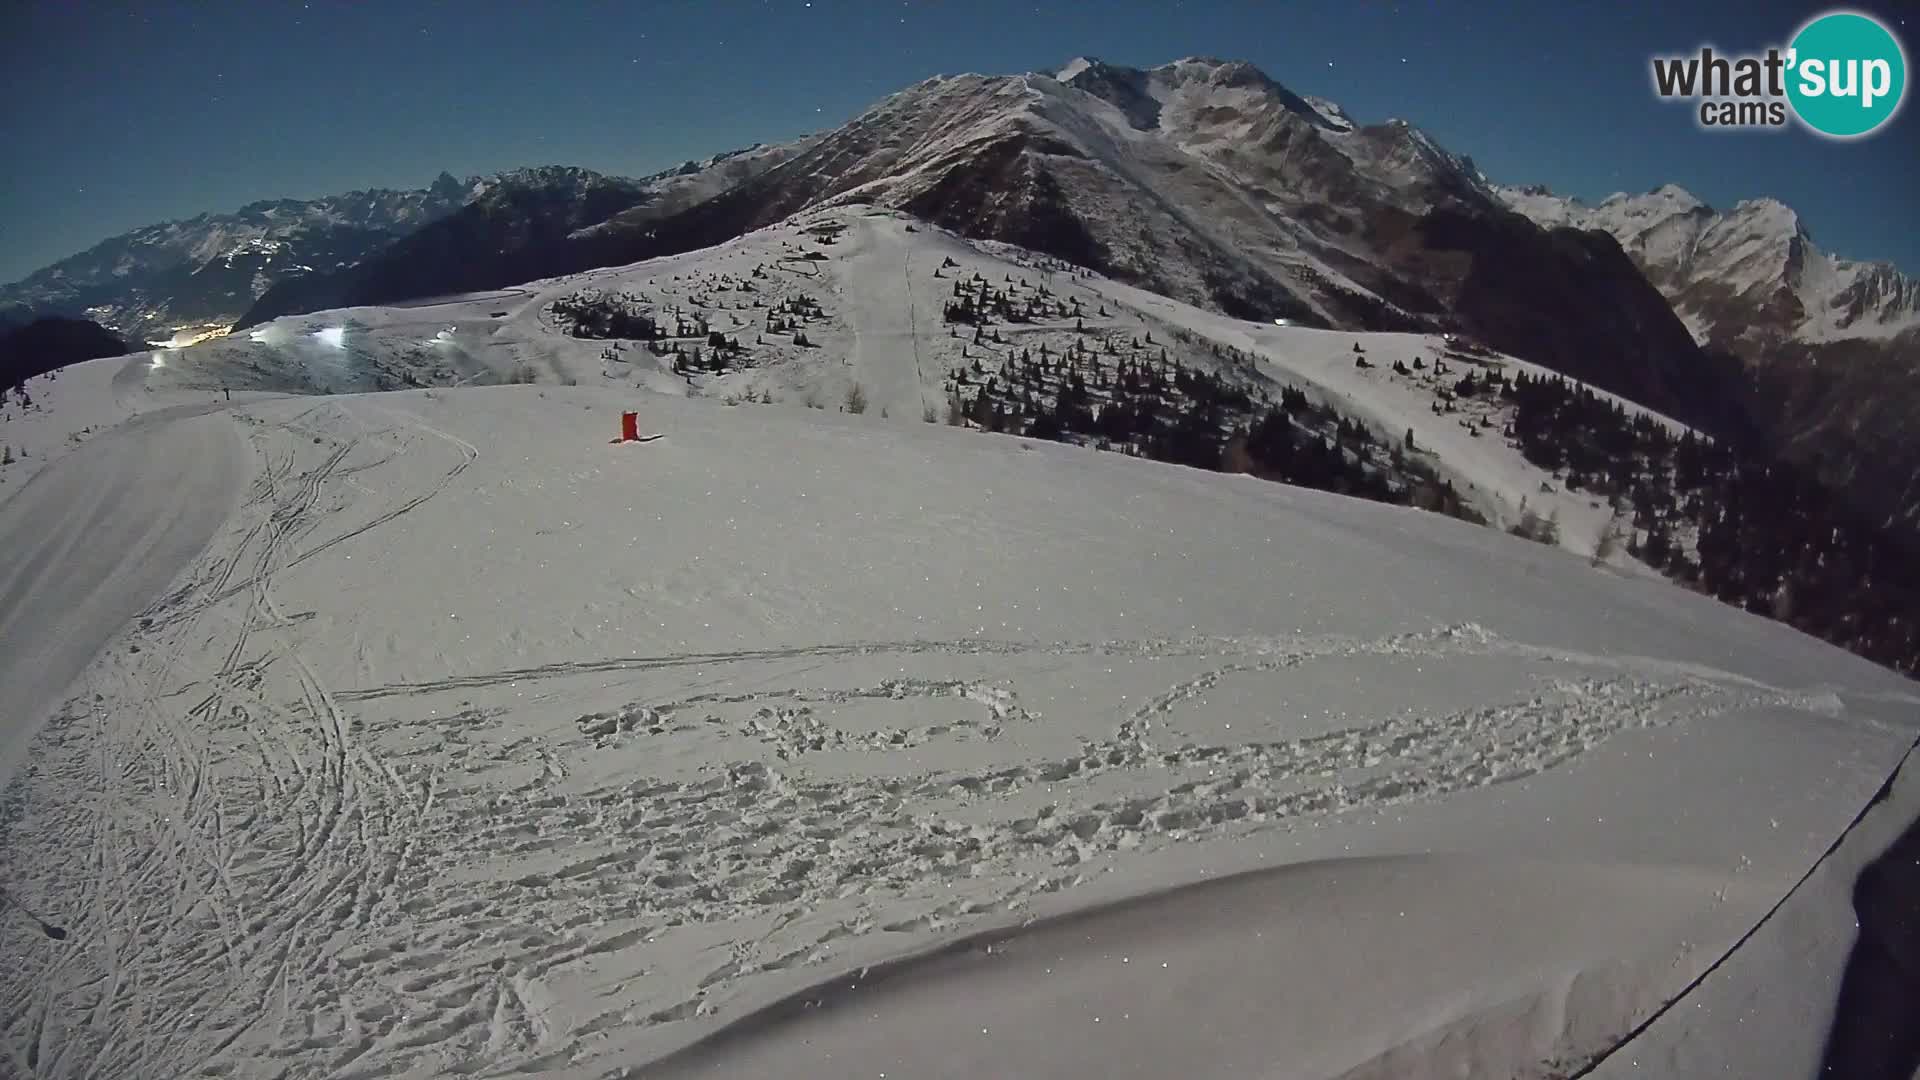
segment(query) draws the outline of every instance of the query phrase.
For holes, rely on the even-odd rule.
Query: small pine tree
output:
[[[930,424],[937,423],[939,419],[938,412],[934,405],[930,403],[923,404],[922,421]]]
[[[844,400],[845,411],[856,414],[862,414],[868,409],[868,400],[863,388],[856,382],[848,388]]]
[[[949,392],[946,413],[946,423],[950,426],[965,426],[966,420],[966,408],[965,401],[957,389],[956,389]]]
[[[14,461],[14,456],[10,445],[0,449],[0,465],[11,465]]]
[[[1404,442],[1405,451],[1411,452],[1415,450],[1416,446],[1413,428],[1409,427],[1405,433]]]

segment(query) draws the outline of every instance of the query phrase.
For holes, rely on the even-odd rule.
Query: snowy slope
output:
[[[1497,189],[1507,205],[1543,225],[1602,230],[1614,236],[1702,339],[1785,338],[1807,344],[1858,339],[1882,341],[1920,329],[1920,282],[1901,274],[1892,264],[1851,261],[1820,250],[1793,209],[1773,199],[1744,200],[1725,212],[1715,210],[1684,189],[1670,184],[1640,195],[1616,194],[1593,207],[1538,187]]]
[[[83,514],[107,474],[167,494],[194,472],[212,539],[99,650],[49,605],[81,584],[86,531],[53,534],[1,594],[0,634],[42,633],[50,661],[81,664],[7,794],[0,876],[17,902],[68,932],[57,942],[22,915],[0,923],[0,1045],[17,1075],[610,1075],[740,1024],[666,1067],[719,1075],[1165,1075],[1504,1075],[1586,1061],[1704,973],[1813,867],[1908,750],[1919,699],[1908,682],[1775,624],[1480,527],[1267,483],[931,424],[788,408],[734,408],[600,382],[258,399],[212,415],[157,414],[52,463],[25,496],[0,502],[0,527],[14,537],[59,508]],[[517,334],[532,335],[541,309],[522,294],[374,315],[359,339],[419,332],[436,313],[499,304]],[[236,341],[186,350],[146,379],[177,390],[199,355],[242,370]],[[200,472],[212,424],[236,444],[237,473]],[[183,503],[161,498],[113,504],[126,531]],[[662,440],[609,446],[624,407]],[[859,267],[891,226],[838,240]],[[963,939],[976,944],[899,968],[873,966]]]
[[[1212,371],[1224,366],[1208,349],[1215,342],[1251,355],[1260,365],[1243,376],[1270,391],[1297,385],[1394,443],[1411,429],[1420,452],[1499,528],[1519,521],[1522,506],[1560,519],[1566,548],[1591,554],[1612,513],[1609,507],[1526,461],[1503,433],[1510,409],[1494,400],[1462,401],[1435,410],[1459,375],[1543,370],[1499,353],[1466,356],[1435,335],[1324,331],[1258,324],[1212,313],[1003,244],[970,241],[897,213],[848,208],[810,212],[712,249],[541,282],[475,298],[403,308],[362,308],[280,320],[249,335],[177,351],[154,384],[202,389],[224,386],[338,392],[515,378],[642,387],[662,392],[839,409],[855,383],[866,393],[872,411],[900,422],[919,422],[929,408],[944,416],[947,376],[977,362],[998,366],[1011,351],[1072,346],[1080,327],[1125,338],[1149,333],[1182,364]],[[580,297],[617,297],[664,320],[696,320],[742,343],[746,359],[727,374],[676,375],[671,357],[655,356],[639,343],[572,338],[554,303]],[[942,321],[954,281],[978,276],[997,284],[1045,286],[1056,300],[1080,302],[1087,316],[1005,326],[1007,345],[977,344]],[[794,346],[791,331],[768,332],[779,306],[803,298],[821,305],[800,327],[810,345]],[[347,326],[338,349],[313,336],[332,324]],[[706,347],[705,332],[681,340],[686,350]],[[1411,368],[1418,357],[1423,369],[1404,376],[1393,371],[1396,360]],[[1356,369],[1356,344],[1375,367]]]
[[[1099,1024],[1110,1075],[1287,1061],[1299,1076],[1507,1070],[1590,1058],[1705,972],[1807,872],[1908,749],[1916,699],[1903,679],[1708,600],[1428,514],[917,421],[967,342],[927,330],[954,274],[1041,279],[1040,259],[867,211],[833,210],[702,252],[469,298],[278,321],[249,336],[61,374],[46,417],[143,414],[57,460],[0,517],[41,552],[10,577],[0,635],[37,644],[8,652],[13,744],[53,713],[10,794],[0,873],[19,902],[72,933],[60,946],[23,918],[0,931],[23,965],[0,986],[13,1069],[52,1076],[129,1068],[441,1075],[483,1066],[592,1077],[723,1032],[669,1068],[844,1075],[848,1063],[1064,1073],[1063,1024]],[[1217,340],[1419,442],[1490,493],[1515,494],[1535,478],[1384,368],[1445,342],[1243,324],[1090,276],[1052,280],[1122,326]],[[658,356],[565,335],[552,303],[585,290],[632,293],[745,338],[773,303],[818,299],[813,348],[777,341],[735,376],[680,378]],[[351,390],[398,379],[499,380],[525,368],[547,384],[317,398],[257,395],[264,387]],[[101,531],[162,536],[122,578],[91,568]],[[855,381],[875,396],[864,418],[791,406]],[[621,407],[635,407],[659,443],[608,446]],[[962,933],[978,947],[842,980]],[[782,995],[823,996],[836,1002],[796,1031]],[[775,390],[790,407],[730,408],[698,400]],[[221,383],[242,389],[242,404],[207,416]],[[142,501],[112,494],[171,468]],[[1174,887],[1264,869],[1209,891]],[[1355,369],[1354,341],[1381,367]]]
[[[1648,1075],[1833,1076],[1896,1075],[1912,1036],[1879,1020],[1876,1010],[1887,1006],[1889,1016],[1899,1016],[1908,1001],[1855,984],[1848,1015],[1840,1015],[1845,984],[1859,981],[1911,986],[1912,972],[1899,970],[1899,943],[1911,930],[1914,838],[1920,835],[1920,762],[1911,756],[1861,821],[1725,962],[1708,973],[1693,990],[1592,1073],[1604,1080]],[[1863,944],[1893,952],[1890,964],[1857,954]],[[1776,979],[1770,973],[1793,971],[1791,979]]]
[[[1523,504],[1543,516],[1555,515],[1562,524],[1562,544],[1569,550],[1591,555],[1613,512],[1592,495],[1565,490],[1560,478],[1528,462],[1504,433],[1512,408],[1494,400],[1460,400],[1441,413],[1433,406],[1462,374],[1546,374],[1543,368],[1491,351],[1466,355],[1438,335],[1328,331],[1257,324],[1201,311],[1119,283],[1092,278],[1085,287],[1117,302],[1260,357],[1272,379],[1309,388],[1391,441],[1411,430],[1415,445],[1466,490],[1494,525],[1505,528],[1520,520]],[[1634,413],[1653,415],[1677,432],[1685,426],[1604,392]],[[1435,375],[1435,360],[1449,364],[1448,375]],[[1373,366],[1362,370],[1355,362],[1363,354]],[[1397,374],[1394,364],[1404,364],[1411,374]]]
[[[94,435],[130,417],[134,405],[115,387],[139,386],[145,379],[139,368],[152,362],[147,356],[92,359],[26,380],[23,385],[33,405],[23,408],[12,395],[0,400],[0,456],[10,460],[0,467],[0,501],[10,496],[52,460]]]

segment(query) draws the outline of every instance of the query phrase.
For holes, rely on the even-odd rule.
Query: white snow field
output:
[[[1831,976],[1849,939],[1846,874],[1885,845],[1886,813],[1846,832],[1914,745],[1920,687],[1844,652],[1677,588],[1441,516],[910,418],[897,318],[823,291],[819,345],[728,378],[805,394],[851,364],[876,393],[869,414],[726,405],[642,387],[722,393],[645,362],[602,377],[597,343],[543,331],[541,298],[585,286],[577,281],[432,307],[331,313],[180,351],[117,398],[138,417],[68,452],[0,501],[0,534],[14,553],[0,579],[0,693],[15,770],[0,827],[0,1014],[0,1073],[23,1076],[1559,1076],[1576,1072],[1646,1025],[1603,1069],[1644,1048],[1662,1076],[1751,1051],[1764,1068],[1818,1056],[1823,1016],[1775,1008],[1764,1029],[1742,1019],[1813,955]],[[477,374],[540,360],[584,385],[483,386],[327,397],[245,394],[215,406],[205,387],[421,370],[436,348]],[[926,333],[917,262],[906,336],[926,366],[960,343]],[[831,246],[884,266],[886,221]],[[693,256],[603,274],[672,284]],[[658,441],[610,445],[624,408]],[[1911,769],[1886,807],[1914,811]]]

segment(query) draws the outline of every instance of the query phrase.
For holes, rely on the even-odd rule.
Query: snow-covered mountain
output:
[[[255,202],[229,214],[209,214],[140,228],[107,240],[0,289],[0,307],[43,313],[84,315],[135,340],[163,340],[230,323],[275,281],[353,263],[385,244],[462,206],[484,183],[443,174],[428,187],[412,190],[371,189],[306,201],[286,199]]]
[[[1578,231],[1543,231],[1508,210],[1479,169],[1404,121],[1362,125],[1332,102],[1299,94],[1245,63],[1195,56],[1146,70],[1081,58],[1049,73],[940,76],[893,94],[838,128],[790,143],[718,156],[639,181],[640,190],[609,181],[591,193],[534,176],[479,197],[374,253],[272,282],[250,264],[259,255],[235,242],[213,261],[230,297],[258,296],[237,318],[242,327],[290,314],[484,289],[713,246],[807,208],[867,204],[901,209],[974,238],[1011,242],[1240,319],[1362,330],[1465,331],[1496,347],[1696,423],[1716,427],[1726,406],[1684,325],[1618,250]]]
[[[1051,74],[939,76],[890,96],[731,196],[708,217],[735,211],[758,225],[810,206],[863,202],[898,207],[969,232],[1050,252],[1180,298],[1251,316],[1285,316],[1326,325],[1386,322],[1408,325],[1443,313],[1442,300],[1384,274],[1360,236],[1370,213],[1386,206],[1415,214],[1443,204],[1490,205],[1491,199],[1469,164],[1446,154],[1405,123],[1358,129],[1337,108],[1304,100],[1247,64],[1194,58],[1146,71],[1081,59]]]
[[[327,273],[289,279],[260,295],[235,324],[241,329],[284,314],[397,301],[509,285],[578,268],[579,238],[595,236],[595,227],[615,218],[632,225],[670,215],[712,197],[778,162],[807,141],[789,144],[754,146],[695,161],[637,180],[605,176],[585,170],[556,167],[515,171],[508,181],[486,185],[463,207],[387,245],[358,263]]]
[[[19,322],[38,313],[82,314],[132,339],[180,344],[237,322],[275,285],[338,275],[419,231],[475,204],[478,215],[497,222],[532,203],[566,207],[577,229],[645,201],[659,203],[669,212],[723,190],[779,148],[754,146],[633,180],[562,165],[524,168],[460,180],[445,172],[425,188],[410,190],[373,189],[305,201],[282,199],[253,203],[229,214],[207,214],[132,230],[0,289],[0,310]]]
[[[244,327],[292,314],[497,288],[711,247],[808,209],[867,204],[900,209],[969,237],[1011,243],[1240,320],[1371,331],[1464,331],[1487,344],[1717,433],[1760,433],[1797,447],[1814,431],[1829,475],[1866,486],[1920,489],[1920,475],[1900,457],[1853,445],[1849,431],[1897,432],[1860,420],[1867,385],[1900,380],[1883,361],[1862,377],[1834,348],[1883,354],[1912,337],[1916,287],[1891,269],[1833,259],[1815,249],[1789,211],[1762,201],[1719,216],[1675,188],[1590,209],[1533,189],[1496,188],[1470,161],[1402,121],[1364,125],[1334,103],[1293,91],[1248,64],[1197,56],[1146,70],[1081,58],[1046,73],[938,76],[889,96],[846,124],[787,144],[751,147],[631,182],[572,170],[533,170],[489,190],[468,184],[461,207],[370,252],[301,261],[291,273],[269,273],[262,262],[291,259],[274,237],[238,239],[205,261],[179,263],[194,292]],[[1696,336],[1721,348],[1761,339],[1824,352],[1776,366],[1759,389],[1729,354],[1703,350]]]
[[[1746,200],[1725,211],[1717,211],[1683,188],[1671,183],[1642,194],[1615,194],[1594,207],[1535,186],[1496,188],[1503,202],[1543,225],[1602,230],[1615,238],[1702,339],[1732,346],[1765,346],[1785,341],[1814,344],[1853,339],[1886,340],[1920,330],[1920,279],[1907,276],[1890,263],[1847,260],[1819,249],[1795,210],[1772,198]]]
[[[1143,71],[1083,58],[1049,73],[941,76],[890,95],[847,124],[819,135],[764,172],[678,214],[635,222],[614,219],[569,241],[573,249],[548,264],[582,269],[709,247],[809,208],[864,204],[900,209],[972,237],[1013,243],[1236,318],[1354,329],[1424,331],[1462,328],[1505,352],[1537,361],[1663,410],[1704,421],[1725,399],[1691,384],[1703,366],[1686,327],[1616,247],[1577,231],[1544,231],[1503,206],[1477,168],[1403,121],[1362,126],[1333,104],[1296,93],[1245,63],[1195,57]]]

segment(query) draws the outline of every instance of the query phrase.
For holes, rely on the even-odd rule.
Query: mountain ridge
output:
[[[1672,398],[1673,373],[1700,368],[1698,349],[1660,296],[1641,287],[1638,273],[1617,248],[1555,242],[1504,207],[1471,159],[1451,153],[1410,123],[1357,124],[1336,106],[1313,103],[1244,63],[1192,58],[1141,70],[1083,58],[1049,73],[937,76],[896,92],[759,176],[678,217],[627,229],[617,217],[595,231],[598,249],[579,253],[578,266],[611,265],[713,245],[807,208],[863,203],[900,209],[973,238],[1002,240],[1074,262],[1155,291],[1245,319],[1370,329],[1469,331],[1510,352],[1546,362],[1657,408],[1700,420],[1717,402]],[[1636,370],[1622,372],[1592,335],[1544,333],[1536,322],[1520,323],[1475,280],[1476,264],[1504,253],[1462,240],[1463,221],[1491,236],[1520,238],[1527,255],[1559,267],[1539,280],[1585,277],[1606,291],[1601,305],[1628,310]],[[1527,294],[1533,278],[1521,277],[1523,305],[1577,326],[1592,321],[1592,303],[1562,291]]]
[[[335,273],[501,189],[570,189],[581,197],[598,188],[672,191],[736,158],[765,150],[755,145],[684,163],[641,178],[616,177],[575,166],[539,164],[461,178],[444,171],[424,187],[409,189],[370,187],[312,199],[270,198],[255,200],[229,212],[205,212],[146,225],[112,236],[0,288],[0,310],[15,324],[46,314],[91,318],[132,339],[178,344],[235,323],[265,293],[282,282]]]
[[[1741,199],[1722,212],[1678,184],[1667,183],[1639,195],[1617,192],[1596,204],[1556,194],[1542,185],[1500,187],[1495,190],[1508,205],[1539,223],[1605,231],[1614,236],[1703,338],[1736,346],[1746,341],[1762,345],[1787,339],[1808,343],[1901,336],[1920,329],[1920,279],[1905,274],[1892,262],[1848,259],[1820,250],[1799,212],[1781,200],[1765,196]]]

